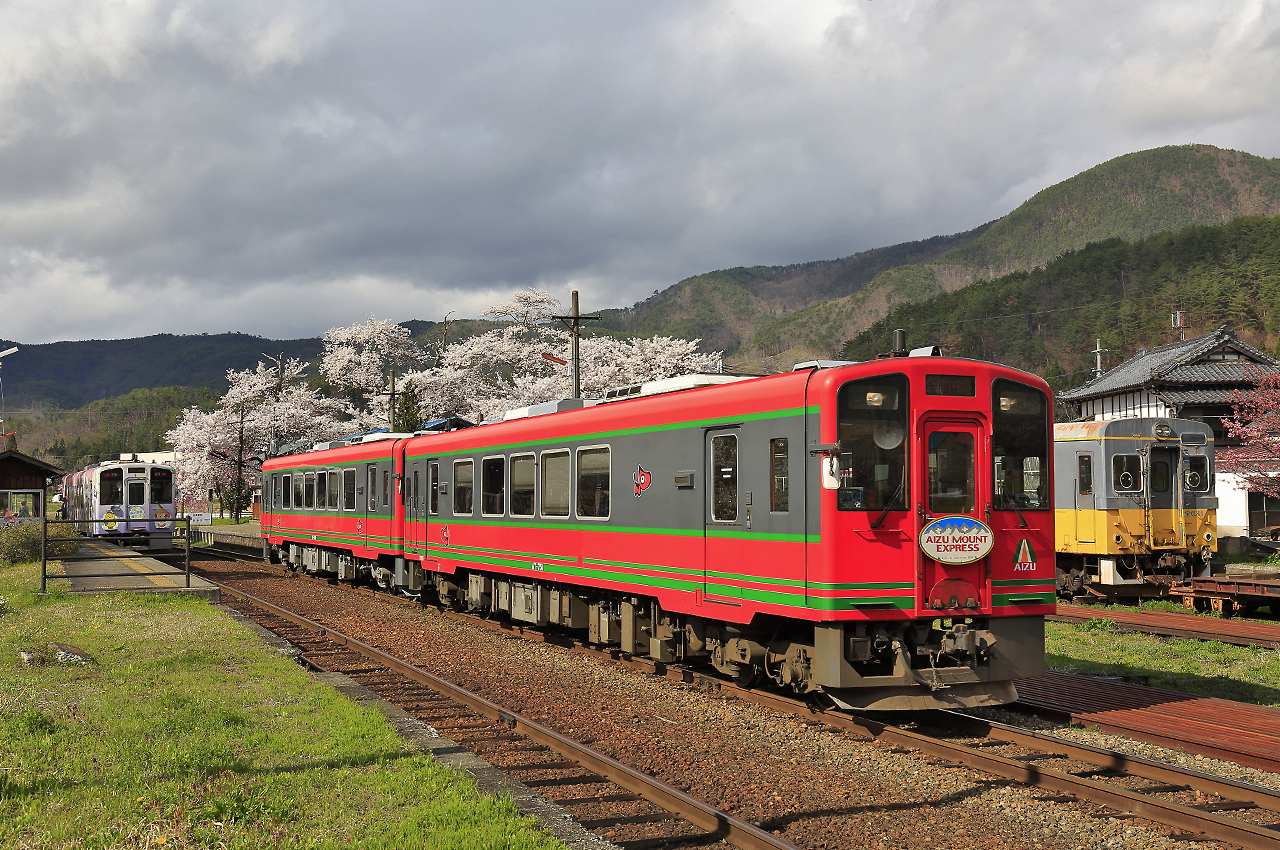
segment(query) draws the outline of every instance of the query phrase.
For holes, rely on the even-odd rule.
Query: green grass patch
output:
[[[1151,686],[1263,705],[1280,705],[1280,650],[1253,647],[1240,647],[1215,641],[1167,638],[1123,631],[1110,620],[1095,620],[1080,624],[1046,623],[1046,665],[1051,669],[1068,672],[1147,675]],[[1143,608],[1149,610],[1154,606],[1147,603]]]
[[[297,666],[203,600],[177,595],[38,596],[38,563],[0,570],[0,842],[0,846],[23,848],[174,847],[245,848],[563,848],[562,844],[519,815],[509,797],[484,797],[469,778],[406,746],[379,712],[361,706],[313,680]],[[49,653],[51,640],[88,651],[96,663],[70,666],[51,659],[32,667],[19,660],[19,649]]]

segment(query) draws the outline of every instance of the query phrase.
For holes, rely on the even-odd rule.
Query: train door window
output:
[[[305,478],[304,503],[305,509],[311,509],[315,507],[316,481],[316,477],[314,473],[306,473]]]
[[[505,493],[506,461],[505,457],[492,457],[482,459],[482,514],[489,516],[502,516],[505,512]]]
[[[1151,466],[1151,475],[1152,491],[1162,493],[1169,492],[1171,483],[1170,478],[1170,463],[1166,460],[1153,460]]]
[[[127,484],[128,492],[128,505],[140,507],[146,505],[146,482],[142,479],[130,479]],[[129,518],[135,518],[131,510]]]
[[[338,470],[330,470],[329,476],[327,505],[329,510],[338,510],[340,502],[340,488],[341,482]]]
[[[1112,471],[1112,476],[1114,488],[1117,492],[1132,492],[1141,491],[1143,484],[1140,457],[1135,454],[1118,454],[1113,456]]]
[[[433,461],[428,463],[428,473],[427,471],[429,493],[428,494],[428,513],[433,516],[438,515],[439,511],[439,462]]]
[[[997,509],[1048,510],[1050,506],[1049,475],[1052,420],[1050,407],[1046,395],[1036,388],[1006,379],[996,379],[992,385],[992,428],[993,484],[994,504]]]
[[[787,438],[770,439],[771,497],[770,511],[775,512],[789,512],[789,457],[788,450],[789,442]]]
[[[468,460],[454,462],[454,478],[453,511],[455,515],[470,515],[473,511],[473,497],[474,477],[473,462]]]
[[[348,511],[352,511],[356,510],[357,499],[356,486],[357,471],[353,468],[343,470],[344,509]]]
[[[122,505],[124,500],[123,479],[123,470],[119,468],[103,470],[100,475],[100,494],[99,503],[104,506]]]
[[[270,478],[270,486],[271,498],[269,504],[273,510],[280,508],[281,504],[280,475],[272,475]]]
[[[294,482],[293,499],[293,504],[294,508],[304,508],[304,475],[299,474],[295,474],[293,478]]]
[[[1208,458],[1203,456],[1189,456],[1184,458],[1184,489],[1194,492],[1205,492],[1209,490],[1210,479],[1208,473]]]
[[[292,476],[286,473],[282,478],[281,492],[282,498],[282,507],[288,509],[292,507]]]
[[[382,500],[384,505],[390,505],[391,501],[390,496],[390,474],[389,470],[384,470],[382,480]]]
[[[862,510],[905,509],[908,503],[910,487],[907,474],[908,444],[909,384],[905,375],[896,374],[845,383],[839,390],[837,404],[840,473],[837,506],[839,510]]]
[[[168,504],[174,502],[173,489],[173,470],[163,467],[153,467],[150,472],[150,500],[152,504]]]
[[[971,513],[975,504],[974,453],[974,437],[970,432],[937,430],[930,433],[928,443],[929,509],[932,514]]]
[[[1093,489],[1092,454],[1080,454],[1078,457],[1078,489],[1080,495],[1092,495]]]
[[[542,453],[541,496],[541,514],[545,517],[569,517],[571,480],[570,457],[568,450]]]
[[[534,515],[535,493],[535,480],[536,476],[534,455],[530,454],[512,456],[510,469],[511,483],[511,502],[510,513],[514,516],[523,516],[530,517]]]
[[[421,516],[420,511],[419,478],[419,470],[415,469],[412,476],[411,493],[411,514],[415,519]]]
[[[610,450],[607,446],[578,450],[577,515],[581,518],[608,518],[610,511]]]
[[[378,496],[377,492],[378,476],[378,471],[375,465],[371,464],[367,466],[368,510],[371,512],[376,512],[378,505]]]
[[[718,522],[737,522],[737,485],[738,471],[737,448],[737,436],[733,434],[712,436],[712,520]]]
[[[321,471],[316,474],[315,485],[315,499],[314,506],[318,509],[324,509],[326,506],[325,502],[326,498],[328,477],[327,472]],[[311,483],[309,475],[307,484]],[[313,507],[309,502],[308,507]]]

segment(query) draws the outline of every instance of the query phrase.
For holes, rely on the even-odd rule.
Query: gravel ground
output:
[[[1175,841],[1169,828],[1142,821],[1097,816],[1102,810],[1090,803],[1037,802],[1041,793],[963,768],[941,765],[924,756],[826,729],[802,717],[781,715],[695,685],[674,683],[554,645],[518,639],[426,609],[397,605],[311,580],[283,577],[277,568],[209,561],[198,565],[214,578],[286,607],[399,656],[706,801],[806,848],[1150,848],[1215,848],[1218,843]],[[1048,724],[1034,726],[1093,743],[1159,758],[1156,747]],[[1275,784],[1267,775],[1181,753],[1170,759],[1235,777]],[[1043,722],[1001,710],[992,719],[1024,725]]]

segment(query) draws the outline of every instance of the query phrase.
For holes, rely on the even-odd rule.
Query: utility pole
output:
[[[1100,339],[1097,339],[1095,349],[1091,353],[1095,355],[1095,360],[1094,379],[1100,377],[1103,373],[1101,358],[1102,353],[1109,353],[1110,349],[1105,349],[1101,347]]]
[[[389,369],[390,381],[389,404],[389,426],[392,433],[396,431],[395,415],[396,409],[396,394],[395,377],[394,368]]]
[[[1179,330],[1179,337],[1180,341],[1185,341],[1185,330],[1188,324],[1185,311],[1177,310],[1171,316],[1173,328]]]
[[[0,451],[6,450],[7,446],[7,440],[5,436],[5,427],[4,422],[5,412],[2,380],[0,380]],[[19,349],[15,346],[0,352],[0,358],[16,353]],[[16,435],[15,433],[14,447],[16,450]]]
[[[571,333],[571,341],[572,398],[581,399],[580,360],[579,343],[580,337],[581,323],[585,321],[598,321],[602,318],[598,315],[590,316],[580,316],[578,291],[574,290],[571,294],[571,313],[567,316],[552,316],[561,322]]]

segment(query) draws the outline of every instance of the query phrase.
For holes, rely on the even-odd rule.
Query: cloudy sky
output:
[[[627,305],[694,273],[732,266],[828,259],[883,245],[965,230],[1010,211],[1037,191],[1116,155],[1167,144],[1200,142],[1280,157],[1280,2],[913,2],[897,0],[774,2],[370,2],[190,0],[16,0],[0,5],[0,337],[27,342],[234,330],[276,337],[308,336],[373,315],[394,320],[475,314],[519,288],[580,289],[587,309]]]

